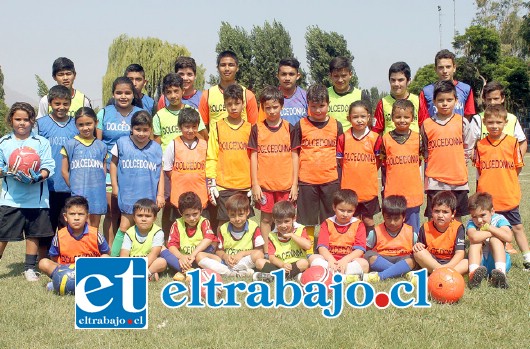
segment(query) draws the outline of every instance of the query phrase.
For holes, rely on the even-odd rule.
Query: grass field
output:
[[[169,275],[164,275],[159,282],[149,284],[149,329],[137,331],[127,330],[74,330],[74,296],[61,297],[44,290],[49,278],[44,276],[36,283],[27,283],[21,275],[23,269],[24,243],[9,244],[0,263],[0,310],[0,348],[256,348],[439,348],[528,348],[530,344],[528,325],[530,310],[529,287],[529,274],[523,271],[521,254],[512,255],[513,266],[509,274],[510,289],[506,290],[492,288],[483,283],[481,289],[467,290],[460,303],[453,305],[433,304],[431,309],[408,309],[400,310],[390,307],[384,310],[371,307],[361,310],[346,308],[339,318],[330,320],[323,317],[320,310],[301,307],[294,309],[210,309],[166,308],[160,300],[160,290],[171,280]],[[521,213],[528,237],[530,229],[530,208],[528,201],[530,194],[530,169],[524,169],[520,178],[523,190]],[[376,285],[376,290],[388,290],[395,281],[387,281]],[[530,163],[530,156],[526,155],[526,163]]]

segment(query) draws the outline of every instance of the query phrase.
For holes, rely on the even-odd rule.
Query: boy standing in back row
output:
[[[202,94],[202,90],[196,90],[194,85],[196,78],[196,61],[191,57],[181,56],[177,58],[175,65],[175,73],[183,79],[183,90],[182,103],[190,106],[198,110],[199,108],[199,104]],[[169,106],[169,101],[166,97],[162,95],[159,100],[157,109],[159,110],[165,107]]]

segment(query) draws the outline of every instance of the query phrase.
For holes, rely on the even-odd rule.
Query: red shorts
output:
[[[262,191],[265,200],[262,199],[264,203],[256,202],[255,205],[257,209],[263,212],[268,213],[272,213],[273,207],[276,202],[283,201],[288,201],[290,193],[289,191],[276,191],[274,192]]]

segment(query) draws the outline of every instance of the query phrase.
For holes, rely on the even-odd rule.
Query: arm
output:
[[[208,90],[204,90],[201,96],[201,98],[199,104],[199,112],[203,120],[204,124],[208,126],[209,124],[209,116],[208,95]]]
[[[247,89],[246,92],[247,101],[246,102],[247,121],[253,125],[257,123],[258,117],[258,109],[257,102],[255,96],[253,92]]]
[[[382,104],[382,100],[379,100],[378,104],[377,105],[373,116],[374,120],[374,124],[372,128],[372,131],[377,133],[382,134],[385,127],[385,121],[384,117]]]
[[[96,137],[98,140],[102,140],[103,138],[103,132],[102,130],[98,128],[97,130],[96,128]]]
[[[253,150],[251,150],[250,163],[251,167],[250,169],[251,175],[252,191],[253,199],[259,203],[262,198],[263,194],[258,180],[258,161],[257,157],[258,157],[257,151]]]
[[[292,157],[293,170],[292,185],[289,196],[289,200],[294,203],[297,199],[298,195],[298,186],[299,164],[299,155],[297,150],[293,150],[291,153]]]
[[[112,158],[110,165],[110,173],[112,189],[112,195],[116,197],[117,197],[118,193],[117,171],[118,161],[118,157],[117,157],[113,155]],[[121,257],[121,252],[120,255]]]
[[[446,267],[455,267],[458,263],[464,259],[465,255],[465,251],[463,250],[457,250],[459,251],[455,251],[455,253],[452,259],[447,263],[441,266]]]
[[[165,199],[164,190],[165,184],[164,175],[165,171],[161,170],[159,178],[157,195],[156,200],[157,205],[159,208],[163,208],[165,204]]]
[[[61,173],[68,187],[69,186],[70,188],[69,173],[69,164],[68,157],[64,155],[63,154],[62,162]]]
[[[159,144],[161,144],[161,136],[159,135],[154,135],[153,140]]]
[[[148,266],[150,266],[159,256],[162,249],[162,246],[151,247],[151,251],[147,256],[148,262]]]

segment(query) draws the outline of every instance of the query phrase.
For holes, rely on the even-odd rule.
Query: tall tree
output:
[[[35,74],[35,78],[37,83],[37,93],[40,98],[41,98],[49,93],[49,89],[44,81],[39,75]]]
[[[0,68],[0,120],[2,120],[2,122],[0,122],[0,136],[3,136],[6,132],[6,122],[4,121],[8,111],[8,109],[5,103],[5,92],[3,86],[4,80],[4,76],[2,72],[1,65]]]
[[[331,86],[331,82],[329,78],[329,64],[332,58],[340,56],[350,57],[353,62],[354,56],[348,49],[347,42],[343,35],[333,32],[326,32],[322,30],[317,26],[309,26],[305,34],[306,44],[306,55],[309,68],[309,72],[312,83],[322,83],[327,86]],[[354,86],[358,86],[358,79],[354,69],[352,67],[352,78],[350,83]]]
[[[435,82],[439,79],[436,73],[434,64],[428,64],[418,69],[409,86],[409,91],[415,94],[419,94],[424,86]]]
[[[527,13],[527,14],[523,16],[523,22],[522,22],[519,34],[525,44],[526,53],[530,51],[530,13]],[[527,12],[528,11],[530,11],[530,1],[526,3]]]
[[[152,97],[156,98],[160,95],[162,78],[167,74],[174,71],[174,64],[177,57],[182,56],[189,56],[190,52],[183,46],[166,42],[156,38],[131,38],[125,35],[119,35],[110,46],[108,52],[108,63],[107,70],[103,78],[103,101],[108,100],[111,96],[112,83],[116,77],[122,76],[126,68],[129,64],[136,63],[142,65],[145,71],[146,78],[149,82],[145,88],[147,94]],[[202,65],[197,67],[197,75],[196,88],[202,88],[204,83],[204,69]]]

